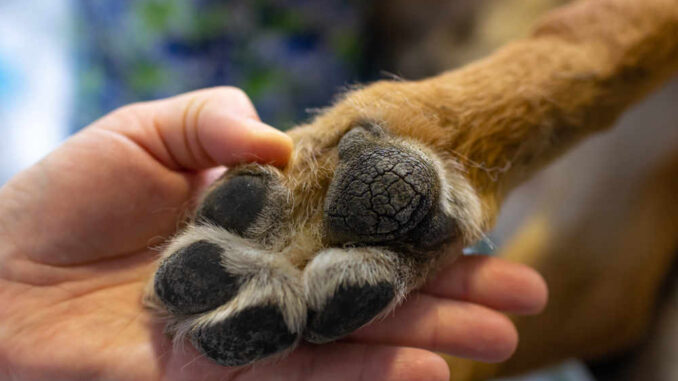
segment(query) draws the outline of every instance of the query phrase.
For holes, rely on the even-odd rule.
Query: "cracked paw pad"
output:
[[[402,144],[388,143],[383,137],[383,132],[374,133],[359,127],[345,134],[339,144],[339,164],[327,194],[324,205],[326,232],[330,244],[366,244],[385,243],[403,238],[423,220],[437,204],[438,188],[438,178],[432,166],[419,152]]]

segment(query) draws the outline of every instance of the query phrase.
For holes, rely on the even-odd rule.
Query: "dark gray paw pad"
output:
[[[323,343],[340,338],[352,332],[367,323],[382,311],[393,300],[395,293],[393,285],[388,282],[381,282],[375,285],[353,286],[341,286],[324,307],[321,311],[309,310],[305,335],[307,341],[315,343]]]
[[[362,152],[355,161],[347,165],[345,171],[339,171],[334,179],[325,204],[326,221],[330,240],[335,243],[358,242],[362,243],[387,241],[402,236],[418,224],[430,210],[433,202],[436,177],[429,166],[415,155],[393,147],[386,147]]]
[[[324,207],[326,236],[330,244],[351,245],[386,243],[403,238],[422,221],[435,205],[438,198],[439,182],[435,169],[421,153],[398,143],[390,142],[377,126],[371,128],[357,127],[345,134],[338,144],[339,162],[325,199]]]
[[[203,201],[197,213],[198,221],[207,221],[228,230],[241,235],[253,224],[264,206],[267,193],[267,182],[263,176],[247,175],[243,174],[233,177],[210,192]]]
[[[174,253],[162,262],[155,276],[154,287],[156,295],[162,300],[170,311],[183,314],[192,314],[204,312],[215,308],[225,303],[235,296],[239,287],[239,282],[236,276],[227,273],[221,264],[221,258],[222,248],[210,242],[202,240],[194,243]]]
[[[259,306],[248,308],[239,312],[233,316],[216,324],[199,329],[193,336],[195,346],[212,359],[220,364],[227,366],[242,366],[284,350],[293,345],[296,341],[298,335],[290,332],[279,309],[274,306]]]

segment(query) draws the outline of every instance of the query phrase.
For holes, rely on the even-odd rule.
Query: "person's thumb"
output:
[[[167,99],[130,105],[121,109],[95,124],[95,128],[100,127],[113,130],[126,136],[141,146],[168,168],[178,170],[199,170],[221,165],[229,166],[244,162],[256,162],[284,166],[288,161],[292,148],[292,141],[289,136],[260,121],[252,104],[243,91],[232,87],[222,87],[196,91]]]

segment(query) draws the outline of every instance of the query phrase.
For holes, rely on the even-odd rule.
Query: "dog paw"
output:
[[[464,222],[470,220],[463,213],[474,208],[458,191],[467,185],[459,174],[452,172],[434,152],[420,143],[393,135],[377,124],[363,123],[349,129],[336,138],[309,133],[299,142],[291,163],[283,171],[263,165],[247,165],[231,169],[206,192],[187,228],[175,237],[164,251],[147,296],[150,305],[168,316],[168,331],[178,342],[186,338],[209,358],[225,366],[240,366],[292,350],[302,338],[313,343],[323,343],[339,339],[393,310],[411,290],[421,285],[446,256],[448,247],[469,230]]]

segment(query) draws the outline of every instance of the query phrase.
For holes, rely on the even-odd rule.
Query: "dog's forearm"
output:
[[[539,23],[531,37],[510,45],[484,60],[464,68],[422,82],[419,86],[422,95],[420,99],[434,112],[447,132],[444,144],[455,149],[454,153],[471,164],[468,169],[476,184],[493,188],[497,178],[501,178],[504,186],[511,187],[515,182],[588,133],[610,126],[623,110],[673,73],[678,66],[678,1],[650,0],[604,0],[580,2],[550,14]]]
[[[518,180],[588,133],[610,126],[623,110],[673,73],[678,66],[678,1],[650,0],[604,0],[580,2],[550,14],[539,23],[531,37],[510,45],[483,61],[423,82],[436,95],[427,95],[430,106],[440,114],[439,118],[450,121],[445,127],[449,132],[448,147],[455,147],[456,153],[470,162],[479,164],[468,169],[478,184],[485,184],[491,188],[497,176],[502,177],[504,185],[510,187]],[[487,169],[509,169],[504,173],[488,173]]]

